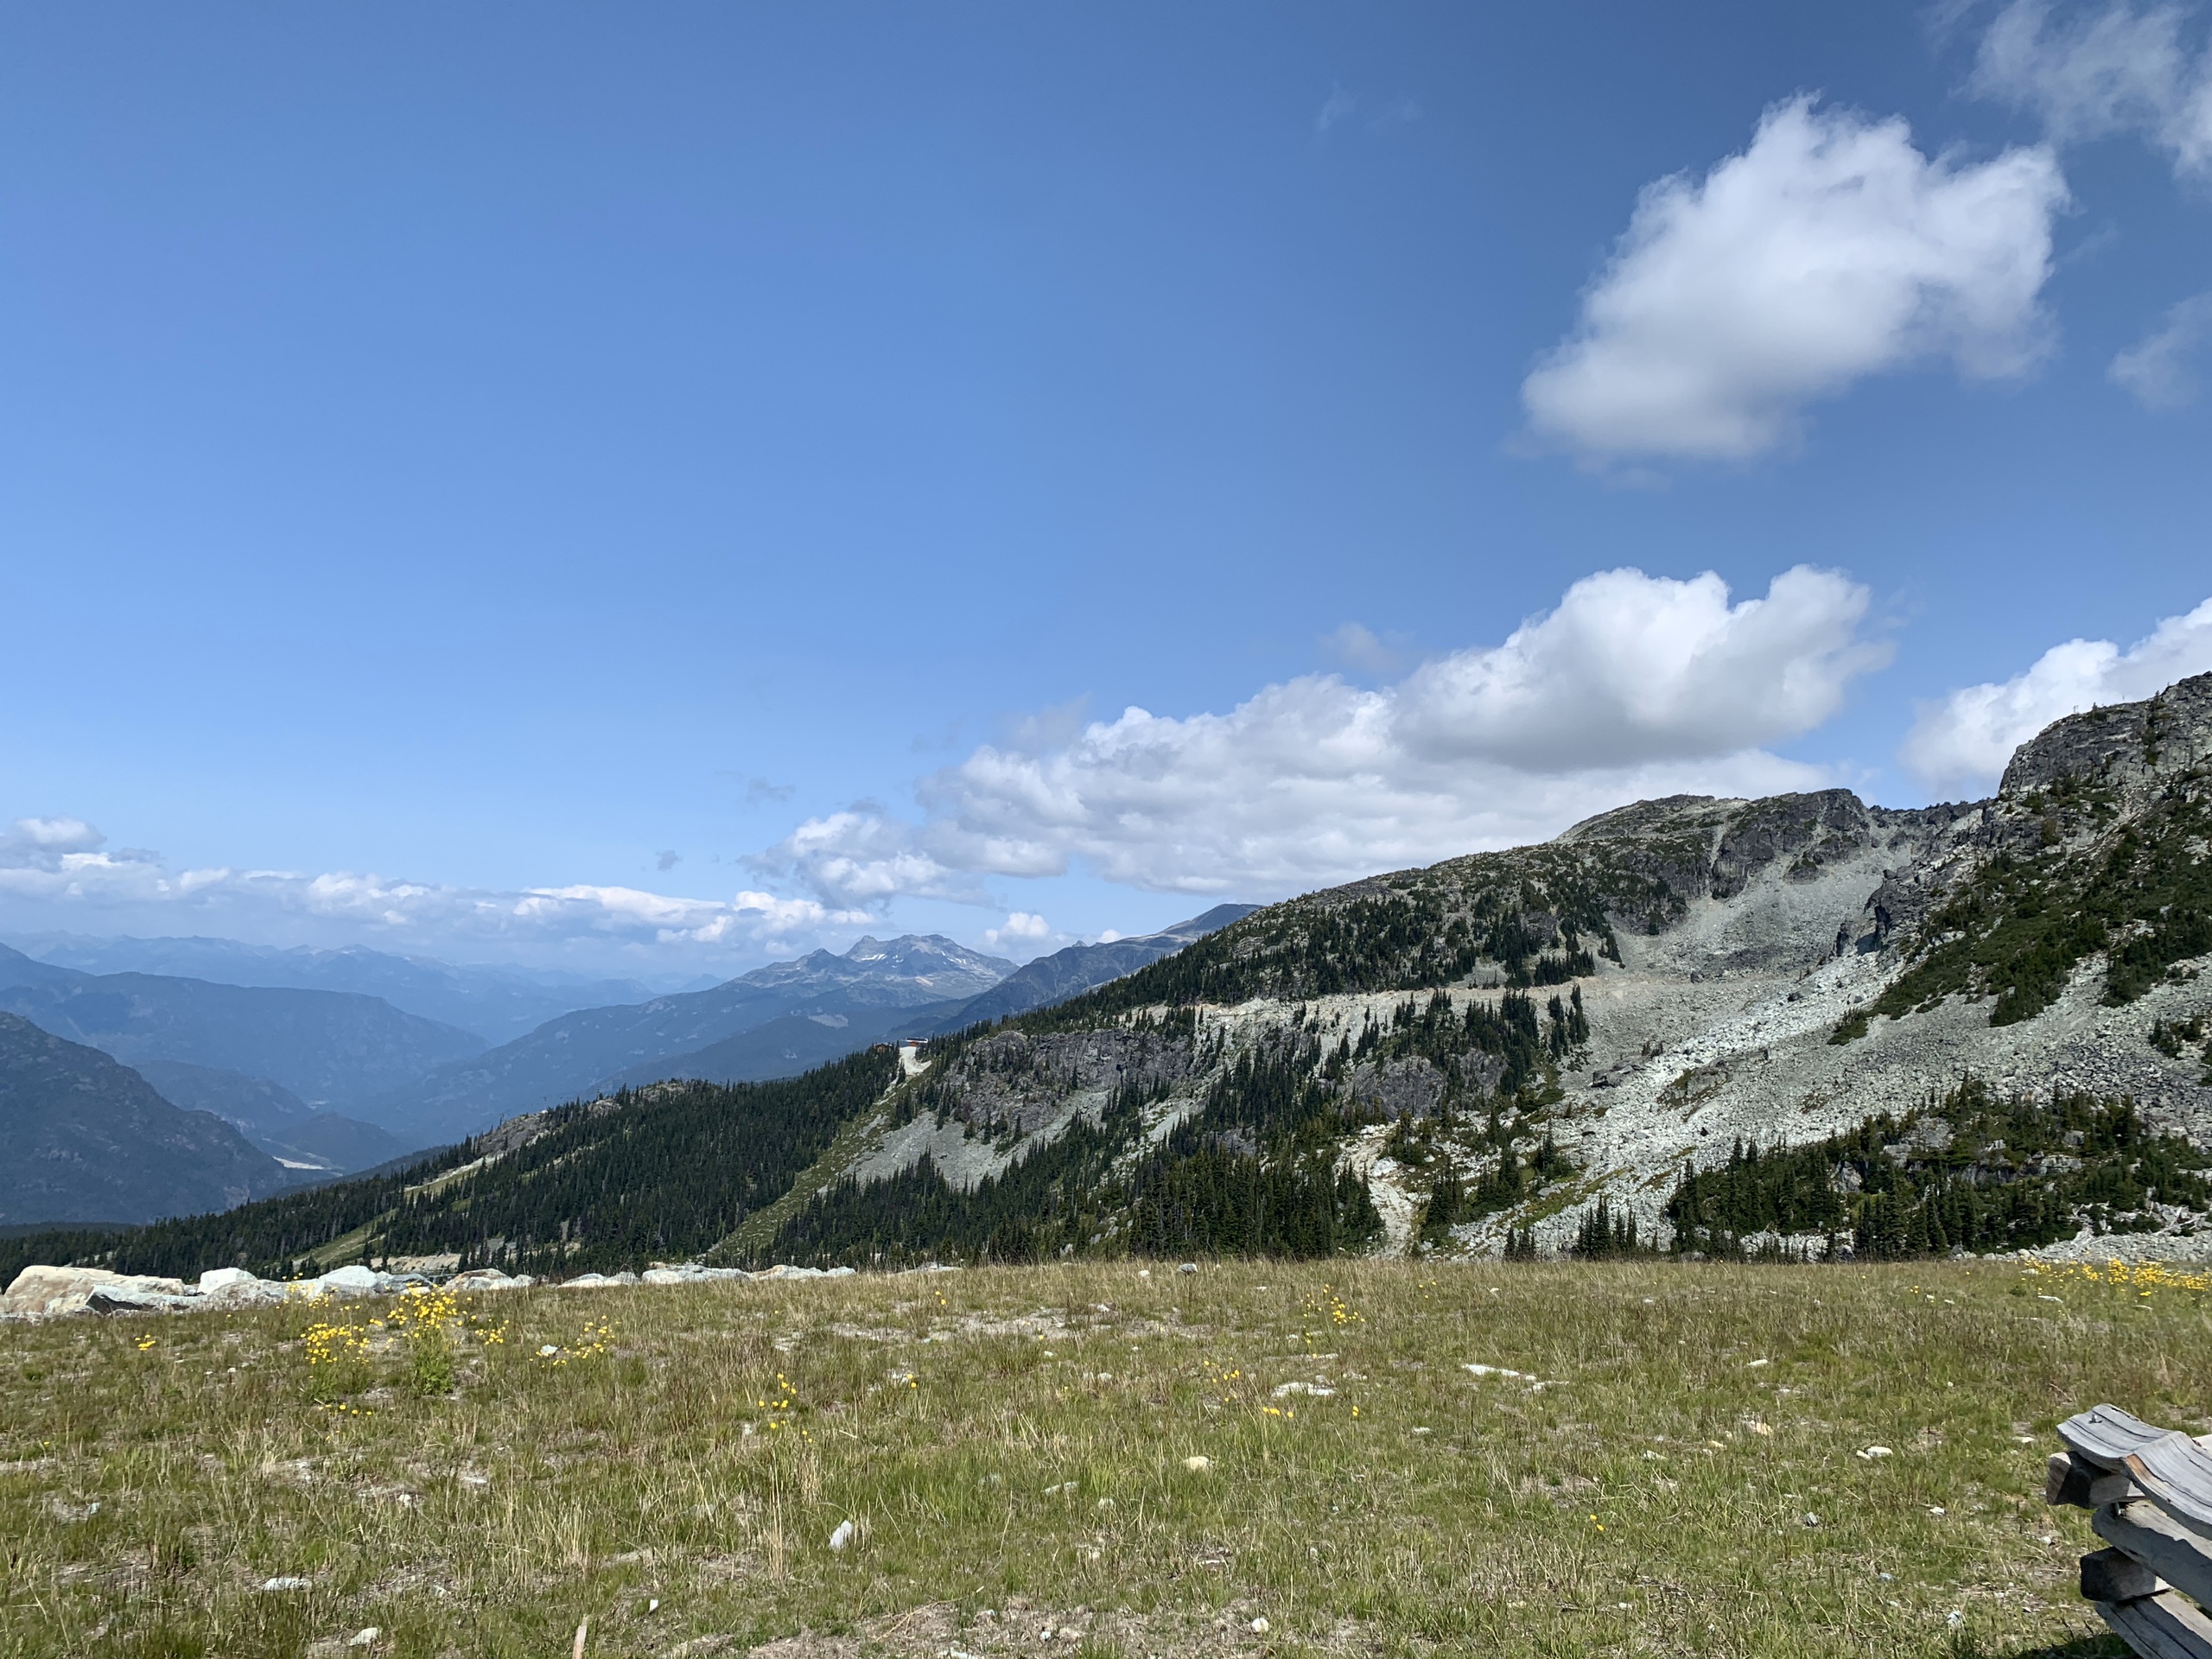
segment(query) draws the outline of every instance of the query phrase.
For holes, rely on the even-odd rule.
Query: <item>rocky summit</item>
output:
[[[1671,1241],[1670,1204],[1688,1176],[1761,1148],[1818,1144],[1881,1116],[1955,1118],[1962,1087],[2001,1102],[2132,1101],[2140,1133],[2204,1145],[2212,1131],[2212,996],[2198,976],[2212,945],[2212,675],[2145,701],[2063,719],[2018,751],[1993,800],[1901,810],[1870,806],[1843,789],[1748,801],[1685,797],[1639,803],[1580,823],[1550,842],[1378,877],[1268,908],[1104,990],[944,1048],[934,1078],[910,1085],[924,1110],[887,1110],[851,1156],[846,1190],[823,1189],[778,1243],[850,1249],[895,1180],[940,1182],[973,1205],[1027,1183],[1017,1173],[1078,1123],[1104,1138],[1088,1177],[1066,1169],[1048,1197],[1128,1171],[1124,1209],[1097,1211],[1099,1242],[1150,1222],[1185,1236],[1193,1211],[1229,1202],[1175,1177],[1164,1149],[1280,1164],[1323,1131],[1337,1174],[1363,1180],[1387,1247],[1481,1251],[1586,1246],[1596,1206],[1647,1243]],[[2186,1178],[2126,1209],[2056,1228],[2081,1249],[2194,1255],[2208,1242]],[[1985,1181],[2060,1173],[2080,1155],[2058,1149],[2026,1168],[1993,1136],[1953,1160]],[[1440,1170],[1465,1197],[1438,1205]]]

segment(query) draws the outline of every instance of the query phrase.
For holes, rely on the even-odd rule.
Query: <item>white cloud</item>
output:
[[[1643,456],[1737,461],[1770,450],[1797,435],[1803,407],[1868,375],[1942,358],[1971,379],[2020,375],[2043,355],[2050,331],[2037,299],[2050,270],[2051,220],[2068,193],[2049,149],[2014,149],[1978,165],[1920,153],[1903,118],[1875,121],[1801,97],[1767,111],[1747,151],[1724,160],[1700,181],[1678,174],[1646,187],[1612,259],[1586,295],[1578,328],[1522,384],[1523,403],[1535,433],[1593,460]]]
[[[1550,835],[1588,813],[1641,797],[1679,791],[1757,793],[1821,785],[1823,774],[1760,747],[1802,734],[1832,715],[1853,678],[1879,665],[1887,653],[1859,639],[1868,595],[1843,577],[1801,567],[1777,577],[1764,597],[1732,605],[1717,575],[1681,582],[1619,569],[1578,582],[1554,613],[1528,621],[1500,646],[1470,650],[1426,665],[1396,686],[1369,690],[1321,674],[1267,687],[1230,712],[1171,719],[1134,707],[1046,747],[986,746],[922,784],[923,822],[906,824],[874,810],[810,820],[764,860],[836,905],[901,891],[943,895],[980,875],[1049,876],[1080,863],[1114,880],[1153,890],[1265,896]]]
[[[985,930],[983,938],[988,950],[1010,951],[1026,957],[1040,953],[1041,948],[1056,937],[1043,915],[1015,910],[1009,913],[1003,926]]]
[[[1355,112],[1358,105],[1358,99],[1339,85],[1335,85],[1316,115],[1314,127],[1317,135],[1324,135],[1337,123]]]
[[[1727,586],[1711,572],[1688,582],[1655,580],[1630,569],[1598,574],[1574,584],[1554,612],[1522,626],[1500,647],[1465,651],[1419,669],[1403,687],[1395,715],[1396,733],[1412,749],[1440,758],[1479,757],[1540,773],[1731,753],[1808,731],[1834,714],[1852,678],[1888,661],[1888,647],[1859,640],[1867,592],[1838,574],[1800,566],[1777,576],[1765,597],[1730,605]]]
[[[2015,0],[1994,21],[1980,44],[1973,81],[1975,90],[2033,111],[2056,141],[2063,143],[2122,133],[2139,135],[2171,156],[2178,173],[2199,175],[2212,172],[2212,50],[2190,51],[2183,38],[2183,10],[2177,6],[2110,4],[2054,22],[2054,8],[2044,0]]]
[[[836,907],[869,907],[899,895],[987,903],[982,887],[969,875],[945,865],[918,843],[911,828],[864,805],[804,822],[778,845],[748,861],[770,875],[799,879]]]
[[[2193,401],[2201,389],[2191,359],[2212,340],[2212,291],[2187,298],[2169,309],[2158,326],[2137,345],[2116,355],[2107,372],[2110,378],[2138,398],[2146,408],[2160,410],[2177,410]]]
[[[1963,688],[1923,709],[1900,753],[1910,772],[1931,787],[1988,785],[2000,775],[2016,747],[2057,718],[2099,705],[2139,700],[2183,677],[2212,670],[2212,599],[2186,614],[2161,620],[2151,634],[2124,652],[2111,641],[2075,639],[2047,650],[2028,670],[2009,680]]]
[[[817,899],[744,890],[724,900],[672,897],[623,887],[583,885],[504,891],[394,880],[372,874],[207,868],[170,872],[156,854],[104,851],[105,836],[81,819],[20,818],[0,840],[0,899],[15,915],[83,925],[88,913],[143,921],[188,914],[193,926],[223,925],[255,936],[331,924],[399,949],[486,944],[541,948],[568,944],[772,950],[789,936],[868,922],[868,912],[824,905]]]

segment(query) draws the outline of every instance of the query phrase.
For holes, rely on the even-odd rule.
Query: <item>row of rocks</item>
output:
[[[423,1274],[386,1274],[354,1263],[312,1278],[282,1281],[264,1281],[240,1268],[210,1269],[193,1285],[175,1278],[124,1274],[98,1268],[35,1265],[23,1268],[0,1299],[0,1319],[43,1319],[78,1313],[163,1313],[238,1307],[395,1294],[435,1282]],[[852,1268],[816,1268],[781,1264],[756,1272],[684,1263],[654,1267],[643,1273],[586,1274],[554,1283],[562,1288],[583,1289],[641,1285],[662,1286],[727,1281],[774,1281],[850,1276]],[[443,1288],[463,1293],[531,1288],[542,1282],[530,1275],[480,1268],[444,1279]]]
[[[79,1313],[170,1312],[207,1307],[233,1307],[272,1305],[288,1301],[391,1294],[429,1282],[423,1275],[379,1273],[361,1265],[348,1265],[313,1278],[279,1282],[262,1280],[240,1268],[219,1268],[203,1273],[195,1284],[161,1276],[124,1274],[92,1268],[33,1265],[22,1270],[0,1298],[0,1318],[45,1318]]]

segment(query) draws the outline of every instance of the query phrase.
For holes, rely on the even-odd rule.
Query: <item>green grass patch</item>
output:
[[[0,1326],[0,1654],[336,1655],[372,1624],[376,1655],[565,1655],[587,1617],[590,1655],[739,1654],[775,1641],[777,1659],[890,1654],[1396,1654],[2031,1655],[2095,1635],[2071,1582],[2088,1517],[2040,1505],[2041,1465],[2059,1417],[2102,1399],[2172,1425],[2206,1428],[2212,1325],[2196,1291],[2027,1275],[2014,1263],[1766,1268],[1644,1262],[1578,1265],[1212,1262],[1193,1275],[1132,1262],[825,1281],[484,1295],[449,1330],[450,1389],[422,1386],[419,1342],[385,1304]],[[310,1325],[356,1325],[342,1364],[308,1364]]]

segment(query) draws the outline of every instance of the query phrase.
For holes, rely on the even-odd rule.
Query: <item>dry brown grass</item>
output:
[[[2102,1398],[2169,1423],[2204,1423],[2212,1334],[2198,1295],[2024,1279],[2012,1264],[1883,1268],[1215,1264],[1192,1276],[1119,1263],[792,1284],[529,1293],[475,1299],[507,1340],[458,1339],[454,1392],[424,1395],[397,1344],[340,1380],[306,1362],[307,1310],[0,1326],[0,1655],[340,1655],[369,1625],[373,1655],[559,1656],[588,1616],[589,1654],[947,1655],[1441,1654],[2024,1655],[2075,1642],[2097,1628],[2072,1592],[2085,1517],[2040,1506],[2040,1466],[2057,1418]]]

